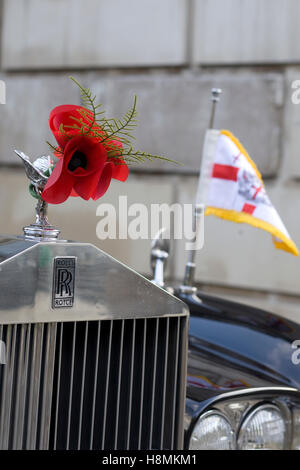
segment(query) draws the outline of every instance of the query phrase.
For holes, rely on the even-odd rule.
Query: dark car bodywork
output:
[[[190,312],[188,365],[187,387],[186,426],[190,433],[190,424],[205,408],[213,403],[217,398],[240,392],[246,394],[248,389],[251,395],[277,388],[291,388],[299,390],[295,394],[299,399],[300,393],[300,365],[294,364],[291,357],[295,351],[292,347],[293,342],[300,339],[300,325],[283,317],[252,307],[204,294],[198,291],[197,294],[184,294],[179,291],[175,294],[188,305]]]

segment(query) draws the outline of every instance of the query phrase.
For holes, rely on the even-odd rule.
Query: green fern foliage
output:
[[[71,138],[67,131],[75,130],[84,136],[93,137],[106,146],[109,159],[114,158],[116,164],[124,164],[124,160],[127,164],[138,163],[142,163],[146,161],[161,160],[178,164],[178,162],[159,155],[152,155],[152,154],[133,149],[132,142],[135,138],[133,132],[137,125],[137,98],[135,95],[132,107],[119,119],[109,118],[105,118],[105,112],[102,108],[102,103],[96,104],[96,97],[89,88],[84,87],[73,77],[69,77],[80,89],[82,109],[78,109],[79,117],[69,116],[75,122],[70,125],[65,125],[60,127],[60,132],[67,138]],[[62,150],[55,146],[47,142],[51,150],[58,155],[59,151],[63,154]]]

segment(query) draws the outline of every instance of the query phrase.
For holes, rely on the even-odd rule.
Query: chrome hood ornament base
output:
[[[49,178],[42,172],[49,170],[51,166],[51,161],[50,157],[43,156],[38,158],[32,163],[29,157],[23,152],[15,149],[15,153],[20,157],[23,162],[26,174],[32,185],[37,195],[37,204],[35,209],[36,213],[36,218],[35,222],[23,228],[25,238],[33,240],[39,239],[42,240],[54,240],[58,238],[60,231],[52,225],[49,222],[47,214],[48,205],[41,197],[42,192]]]
[[[39,199],[36,206],[36,222],[24,227],[23,229],[25,237],[29,239],[34,239],[38,238],[48,240],[57,239],[61,231],[59,230],[49,223],[47,215],[48,204],[44,200]]]

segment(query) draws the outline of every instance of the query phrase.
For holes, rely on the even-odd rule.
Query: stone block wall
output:
[[[183,167],[159,162],[133,167],[127,183],[115,182],[102,200],[91,204],[72,197],[63,206],[50,208],[51,221],[60,226],[64,237],[92,242],[140,272],[150,275],[149,260],[150,240],[99,240],[96,235],[98,204],[109,202],[118,205],[118,195],[128,195],[128,203],[192,203],[196,191],[204,132],[209,121],[211,87],[221,87],[223,91],[216,118],[216,127],[230,129],[242,142],[257,164],[265,179],[267,190],[295,242],[300,248],[300,158],[300,106],[292,103],[292,83],[300,77],[300,42],[299,31],[300,5],[298,0],[169,0],[42,0],[1,0],[1,44],[0,79],[6,83],[6,104],[0,104],[0,233],[20,233],[22,226],[32,221],[34,202],[26,191],[27,182],[13,149],[19,148],[32,157],[49,152],[45,141],[51,137],[48,128],[48,112],[59,103],[80,103],[79,91],[67,77],[72,74],[84,85],[93,89],[109,114],[115,116],[121,115],[131,105],[134,93],[138,95],[139,124],[137,131],[137,147],[150,152],[162,154],[184,163]],[[197,281],[204,290],[269,309],[299,321],[300,280],[300,261],[288,254],[275,250],[268,234],[248,226],[238,225],[209,217],[206,222],[205,247],[197,256]],[[182,280],[186,255],[183,244],[177,240],[172,247],[172,256],[168,268],[168,277],[177,283]]]

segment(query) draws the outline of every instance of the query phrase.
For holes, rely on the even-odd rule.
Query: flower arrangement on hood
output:
[[[136,96],[131,109],[120,119],[109,119],[104,116],[102,105],[95,103],[96,98],[89,89],[83,87],[74,78],[70,77],[80,89],[82,102],[82,106],[74,105],[61,105],[56,107],[50,112],[49,125],[58,145],[48,144],[57,159],[55,165],[51,159],[47,169],[40,166],[40,170],[49,178],[41,194],[33,193],[35,188],[31,187],[31,194],[51,204],[60,204],[67,200],[69,196],[79,196],[85,200],[91,199],[96,200],[105,194],[112,180],[126,181],[129,173],[128,165],[135,163],[141,163],[147,160],[159,159],[177,163],[167,158],[133,149],[131,142],[134,138],[132,132],[137,123]]]

